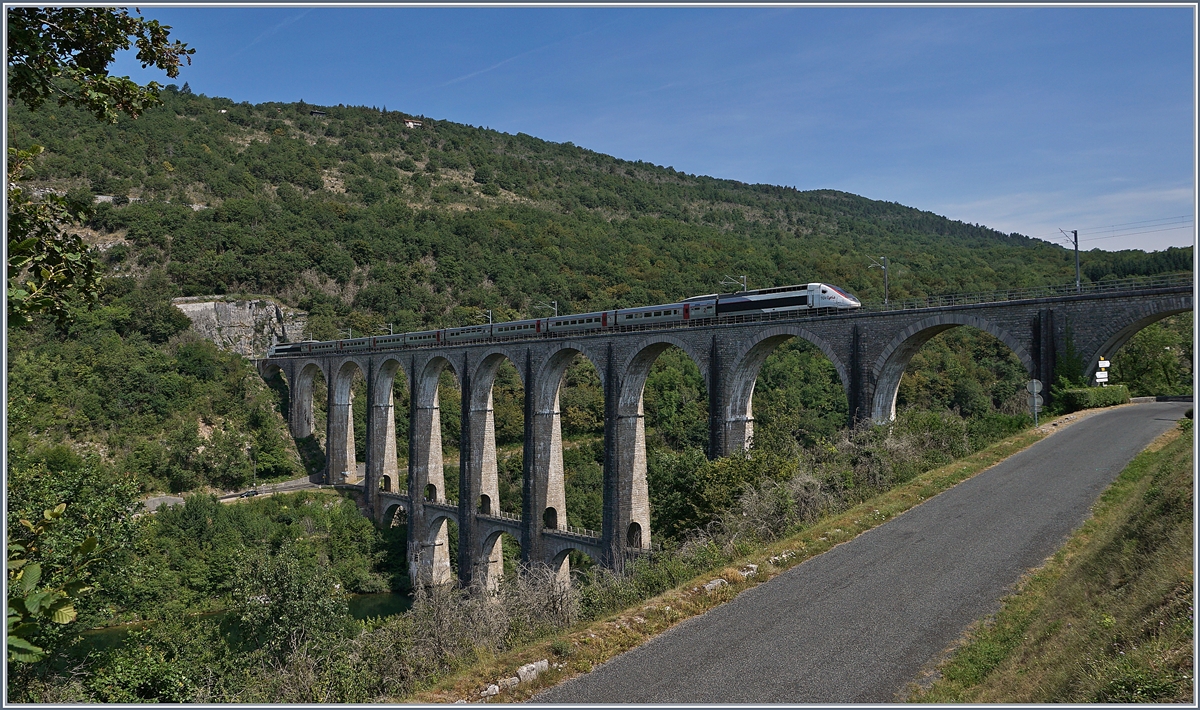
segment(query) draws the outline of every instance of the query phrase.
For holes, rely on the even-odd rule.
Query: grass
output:
[[[1093,515],[1043,567],[1028,575],[996,614],[970,629],[963,644],[923,681],[910,686],[909,702],[942,703],[957,702],[1075,703],[1194,702],[1193,651],[1194,612],[1193,579],[1193,469],[1191,420],[1186,420],[1133,460],[1093,507]]]
[[[1060,425],[1081,419],[1101,409],[1063,417],[1007,438],[945,466],[924,473],[880,495],[819,522],[797,534],[763,547],[721,569],[709,571],[664,593],[599,620],[581,623],[562,633],[498,655],[487,656],[443,678],[431,686],[399,700],[428,704],[480,700],[480,691],[496,680],[515,676],[517,667],[541,659],[548,659],[551,667],[535,680],[504,691],[490,698],[489,702],[518,702],[572,677],[586,672],[626,651],[631,650],[686,619],[697,616],[733,599],[740,593],[889,520],[949,488],[985,470],[1064,427]],[[720,576],[728,583],[708,593],[702,585]],[[758,565],[757,573],[746,578],[741,572],[749,562]]]

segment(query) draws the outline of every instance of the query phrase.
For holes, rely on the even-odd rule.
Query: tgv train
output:
[[[780,312],[821,309],[854,309],[862,306],[858,299],[836,286],[820,283],[797,285],[744,291],[731,294],[713,294],[690,297],[677,303],[517,321],[331,341],[309,341],[298,343],[283,343],[272,346],[268,355],[315,354],[412,346],[449,344],[490,339],[501,340],[551,334],[595,331],[694,322],[730,316],[760,315]]]

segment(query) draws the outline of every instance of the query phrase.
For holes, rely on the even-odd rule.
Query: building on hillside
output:
[[[422,123],[421,121],[409,118],[410,119],[404,119],[404,124],[406,128],[412,128],[421,127]]]

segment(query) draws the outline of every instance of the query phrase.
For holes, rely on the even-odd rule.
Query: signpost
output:
[[[1029,405],[1032,411],[1035,422],[1035,428],[1038,424],[1038,414],[1043,403],[1043,398],[1038,394],[1043,388],[1042,381],[1034,379],[1027,383],[1026,388],[1029,393]]]
[[[1106,387],[1108,382],[1109,374],[1106,370],[1112,364],[1102,355],[1101,355],[1098,362],[1099,371],[1095,375],[1095,379],[1101,386]]]

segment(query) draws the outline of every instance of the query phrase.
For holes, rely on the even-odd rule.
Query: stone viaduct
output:
[[[1054,289],[1005,295],[1011,300],[958,298],[958,303],[816,315],[800,312],[694,322],[673,327],[614,329],[590,335],[540,336],[516,340],[269,358],[257,362],[264,378],[282,373],[289,387],[289,424],[293,437],[313,435],[313,381],[319,371],[328,385],[325,482],[361,484],[366,506],[377,522],[390,521],[397,508],[407,515],[409,572],[414,582],[445,582],[452,578],[447,541],[447,520],[458,524],[458,568],[461,581],[493,584],[502,572],[500,534],[508,532],[520,541],[523,562],[549,564],[568,580],[568,552],[579,549],[601,564],[614,565],[651,545],[642,389],[656,357],[672,345],[684,351],[704,374],[709,400],[710,456],[728,455],[747,447],[753,435],[753,392],[758,371],[772,350],[793,337],[816,345],[834,365],[845,389],[853,420],[887,421],[894,416],[898,385],[909,359],[933,336],[957,326],[974,326],[1008,344],[1031,376],[1052,383],[1056,358],[1071,338],[1090,378],[1100,357],[1112,355],[1140,329],[1158,320],[1193,309],[1191,275],[1149,285],[1091,284],[1084,293]],[[579,355],[595,364],[605,396],[602,530],[599,534],[567,528],[558,394],[568,365]],[[499,366],[506,359],[516,367],[524,384],[524,458],[522,510],[500,511],[491,387]],[[462,391],[458,502],[445,495],[437,381],[445,369],[453,373]],[[408,489],[399,492],[392,384],[401,369],[410,387]],[[365,480],[359,481],[351,409],[351,382],[356,372],[365,379],[368,399]]]

